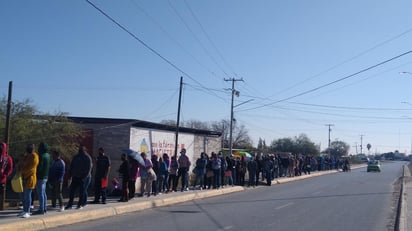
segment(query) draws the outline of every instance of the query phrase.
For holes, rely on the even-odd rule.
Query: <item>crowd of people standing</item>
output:
[[[196,160],[193,167],[185,149],[181,149],[180,156],[164,153],[160,156],[151,155],[149,159],[145,151],[139,154],[141,158],[132,158],[126,153],[121,154],[121,163],[117,171],[121,180],[113,179],[120,186],[115,188],[119,190],[119,202],[127,202],[135,197],[152,196],[179,191],[214,189],[236,185],[254,187],[262,183],[270,186],[273,179],[281,177],[293,177],[314,172],[341,168],[343,164],[347,164],[344,160],[326,156],[268,154],[249,157],[243,156],[225,155],[221,152],[208,154],[203,151]],[[77,154],[73,156],[68,166],[63,160],[59,151],[54,150],[50,157],[48,144],[40,142],[37,151],[34,144],[27,145],[25,154],[20,156],[16,168],[16,174],[21,175],[24,190],[20,193],[23,207],[20,217],[27,218],[33,215],[42,215],[47,213],[47,184],[51,189],[51,206],[61,212],[73,208],[76,192],[79,196],[76,208],[81,209],[87,205],[88,193],[94,168],[94,199],[91,204],[106,204],[108,193],[109,176],[111,169],[111,161],[101,146],[94,161],[84,145],[80,145]],[[0,187],[5,187],[6,178],[13,172],[13,159],[6,153],[7,147],[5,143],[1,143],[0,148],[1,153],[0,164]],[[67,173],[68,177],[69,196],[65,207],[62,194],[64,178]],[[39,203],[38,210],[31,212],[34,190],[36,192]],[[140,192],[136,192],[136,182],[140,177]]]

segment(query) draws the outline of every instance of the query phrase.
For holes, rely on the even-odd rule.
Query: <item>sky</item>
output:
[[[412,1],[354,0],[339,1],[321,0],[302,1],[184,0],[118,0],[60,1],[44,0],[34,1],[0,0],[0,94],[7,98],[9,81],[13,83],[13,101],[29,99],[43,113],[67,112],[70,116],[137,119],[153,122],[176,120],[180,80],[183,76],[181,121],[195,120],[209,122],[230,119],[232,79],[239,96],[234,98],[234,117],[237,123],[246,127],[255,145],[260,137],[268,144],[277,139],[305,134],[323,150],[328,147],[328,139],[343,141],[350,145],[350,154],[362,153],[381,153],[395,151],[411,153],[412,144]],[[365,150],[368,143],[373,147],[369,150]]]

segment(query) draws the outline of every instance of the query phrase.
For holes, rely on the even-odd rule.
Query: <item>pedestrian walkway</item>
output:
[[[412,213],[408,213],[408,208],[412,208],[412,196],[410,198],[409,195],[412,195],[412,180],[411,172],[408,166],[409,165],[404,165],[403,177],[402,182],[403,186],[401,189],[401,197],[399,222],[399,231],[405,231],[412,230]]]
[[[21,210],[17,208],[10,208],[0,212],[0,230],[14,231],[33,230],[42,230],[70,224],[90,221],[143,210],[153,208],[171,205],[188,201],[216,196],[248,190],[246,187],[239,186],[229,187],[231,186],[216,190],[197,190],[181,192],[175,192],[156,196],[136,198],[127,202],[117,202],[118,198],[107,200],[107,204],[89,204],[82,209],[73,209],[62,212],[55,210],[49,209],[45,215],[34,215],[27,219],[16,217]],[[338,173],[335,169],[330,171],[315,172],[308,175],[304,175],[296,177],[290,177],[276,178],[271,184],[280,184],[328,174]],[[356,166],[351,169],[365,167],[365,165]]]

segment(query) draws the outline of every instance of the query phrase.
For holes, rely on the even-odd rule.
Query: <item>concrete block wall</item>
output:
[[[93,130],[93,150],[90,150],[90,153],[95,160],[98,153],[98,148],[102,147],[105,149],[106,155],[110,157],[111,161],[111,170],[109,176],[109,180],[110,181],[114,178],[119,178],[118,170],[121,163],[121,157],[122,149],[130,147],[130,132],[131,124],[82,124],[83,127]],[[218,152],[221,148],[221,137],[210,137],[203,135],[195,135],[194,140],[194,147],[195,153],[193,153],[193,161],[192,166],[193,168],[197,158],[200,157],[201,152],[206,152],[209,156],[211,152]],[[94,192],[94,172],[93,172],[91,185],[90,186],[90,192]],[[140,179],[138,179],[136,183],[136,192],[140,193]],[[109,192],[112,190],[112,184],[109,182]]]

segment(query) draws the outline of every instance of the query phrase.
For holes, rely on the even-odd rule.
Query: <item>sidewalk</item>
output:
[[[106,204],[89,204],[81,210],[75,209],[59,212],[56,210],[48,210],[47,214],[43,215],[34,215],[27,219],[16,217],[21,210],[15,208],[8,209],[0,212],[0,230],[14,230],[18,231],[27,230],[39,230],[88,221],[139,211],[146,209],[171,205],[188,201],[205,198],[217,196],[225,194],[248,190],[248,188],[240,186],[229,187],[229,186],[218,190],[197,190],[181,192],[176,192],[154,196],[137,198],[124,203],[118,202],[118,198],[108,199]],[[328,174],[332,174],[340,171],[332,170],[331,171],[315,172],[308,175],[304,175],[297,177],[292,177],[276,178],[271,184],[280,184]],[[353,166],[352,169],[366,167],[363,165],[358,166]]]
[[[399,226],[399,231],[403,231],[412,230],[412,213],[408,213],[408,208],[412,208],[412,197],[407,198],[409,197],[407,196],[412,195],[412,179],[411,172],[408,166],[409,165],[404,165],[404,169],[402,182],[403,186],[401,188],[401,192],[400,205]]]

